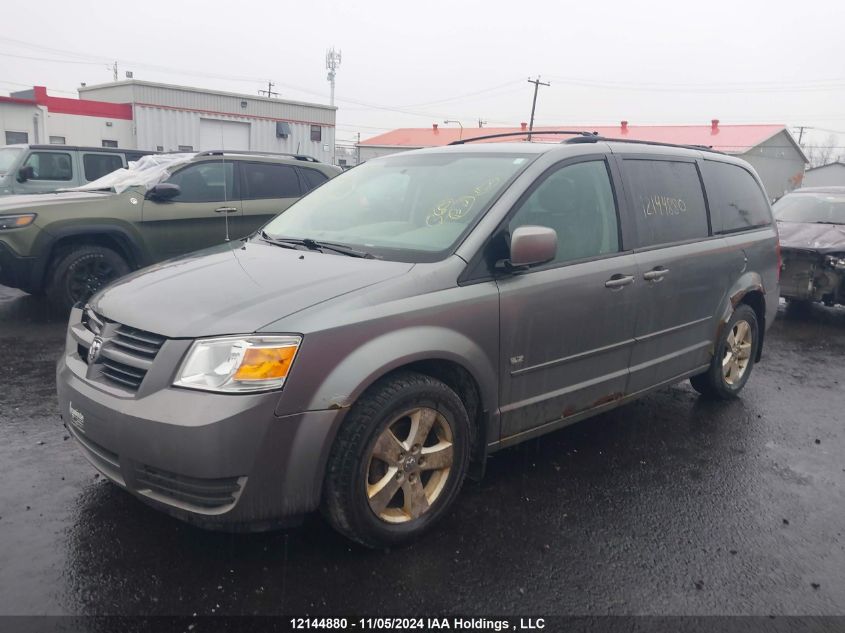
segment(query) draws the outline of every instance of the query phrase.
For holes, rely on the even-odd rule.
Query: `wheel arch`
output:
[[[39,246],[38,250],[43,253],[41,269],[37,275],[40,286],[44,287],[47,281],[47,276],[55,264],[59,253],[65,248],[74,245],[97,245],[112,249],[124,258],[132,269],[137,269],[146,263],[147,257],[130,230],[122,226],[110,224],[85,225],[61,227],[57,230],[51,229],[47,240]]]
[[[759,343],[755,357],[755,362],[761,360],[766,328],[766,307],[767,295],[760,274],[753,272],[749,272],[742,276],[734,285],[728,293],[728,300],[721,316],[716,340],[718,340],[718,335],[727,324],[736,308],[742,304],[747,305],[753,309],[757,318]]]
[[[441,380],[456,392],[466,407],[473,429],[472,457],[474,462],[484,462],[488,441],[496,432],[491,426],[496,405],[497,374],[493,363],[478,344],[459,332],[440,327],[425,326],[408,328],[388,333],[365,343],[341,360],[322,382],[311,399],[308,410],[331,409],[348,409],[371,387],[386,376],[402,371],[414,371]],[[328,444],[333,444],[335,439],[333,434]]]

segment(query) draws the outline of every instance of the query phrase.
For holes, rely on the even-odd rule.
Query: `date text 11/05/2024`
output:
[[[366,631],[389,630],[403,631],[416,630],[504,631],[511,630],[545,630],[545,618],[520,618],[516,621],[501,619],[473,618],[462,618],[458,617],[446,618],[429,617],[419,618],[365,618],[356,619],[338,618],[290,618],[291,628],[295,630],[345,630],[354,629]]]

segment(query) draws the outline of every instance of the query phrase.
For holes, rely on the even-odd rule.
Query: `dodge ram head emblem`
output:
[[[95,363],[98,359],[103,343],[102,337],[96,336],[93,341],[87,355],[87,361],[89,365]]]

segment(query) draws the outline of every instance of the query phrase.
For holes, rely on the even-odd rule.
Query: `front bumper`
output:
[[[344,410],[314,411],[279,417],[273,413],[280,394],[225,395],[168,387],[141,397],[120,396],[85,378],[86,365],[70,346],[57,365],[57,388],[61,416],[89,462],[105,476],[144,501],[179,518],[202,527],[235,531],[256,531],[290,524],[319,505],[324,470],[331,442]]]
[[[30,291],[36,286],[37,262],[37,258],[33,257],[21,257],[8,246],[0,240],[0,285],[21,289],[26,291]]]
[[[825,256],[817,252],[797,249],[782,248],[782,256],[783,260],[780,283],[780,295],[788,299],[807,301],[822,301],[830,305],[845,303],[845,271],[839,270],[825,264]]]

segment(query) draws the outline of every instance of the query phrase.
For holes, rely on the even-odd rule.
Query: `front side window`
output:
[[[760,187],[748,171],[736,165],[709,160],[702,162],[702,173],[709,200],[714,233],[729,233],[771,224],[771,216],[767,199]]]
[[[86,181],[92,181],[123,167],[123,161],[119,154],[93,154],[87,153],[83,155],[83,168]]]
[[[242,163],[243,183],[244,188],[243,199],[264,199],[297,197],[301,195],[299,182],[294,167],[287,165],[264,163]]]
[[[71,155],[66,153],[50,152],[32,152],[27,158],[23,167],[32,167],[32,174],[29,180],[70,181],[73,175]]]
[[[793,193],[783,197],[774,204],[774,215],[779,222],[818,223],[835,224],[845,224],[845,194],[831,193]]]
[[[635,220],[639,246],[646,247],[704,238],[709,235],[708,220],[701,183],[695,163],[663,160],[625,159],[624,164],[625,178],[632,195]]]
[[[176,202],[215,202],[235,199],[234,180],[233,176],[234,172],[233,163],[218,161],[193,164],[188,166],[172,175],[166,182],[178,185],[181,191],[179,195],[172,199]]]
[[[5,142],[7,145],[16,144],[24,144],[28,143],[28,132],[5,131]]]
[[[365,163],[330,180],[297,202],[267,225],[264,230],[273,237],[306,238],[349,245],[395,261],[435,261],[443,257],[487,210],[500,193],[533,159],[536,155],[462,153],[445,152],[425,154],[397,154]]]
[[[322,140],[322,136],[321,132],[322,130],[321,126],[317,125],[311,125],[311,131],[310,135],[311,141],[319,142]]]
[[[557,231],[558,247],[554,264],[611,254],[619,251],[619,236],[616,207],[606,164],[602,159],[570,165],[559,169],[547,176],[522,204],[509,223],[509,233],[521,226],[532,225],[549,227]]]
[[[21,154],[24,150],[20,148],[0,148],[0,176],[4,175],[13,169],[19,159]]]

